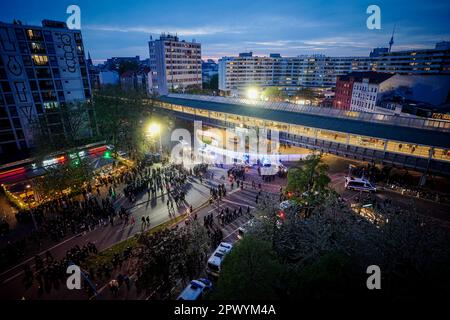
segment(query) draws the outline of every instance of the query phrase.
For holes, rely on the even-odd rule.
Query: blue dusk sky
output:
[[[257,55],[266,55],[270,53],[280,53],[285,56],[320,53],[333,56],[354,55],[367,56],[373,47],[387,46],[393,29],[396,24],[393,50],[429,48],[439,41],[446,40],[450,41],[449,19],[450,13],[450,1],[446,0],[420,1],[412,0],[367,1],[363,0],[338,0],[292,1],[284,0],[272,1],[260,0],[248,1],[244,0],[202,1],[144,0],[110,1],[98,0],[61,0],[47,1],[1,0],[0,21],[11,22],[15,18],[27,24],[41,25],[41,19],[67,20],[66,8],[73,3],[81,8],[81,27],[86,49],[91,55],[96,64],[112,56],[131,56],[140,55],[141,59],[148,58],[148,49],[147,45],[150,35],[157,36],[162,32],[177,33],[181,39],[190,40],[195,39],[202,44],[202,57],[217,59],[223,56],[236,55],[240,52],[252,51]],[[375,4],[381,8],[381,30],[370,30],[366,28],[367,6]]]

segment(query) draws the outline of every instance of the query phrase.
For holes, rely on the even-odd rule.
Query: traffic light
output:
[[[106,152],[105,150],[103,157],[106,159],[110,159],[111,157],[111,153],[108,149]]]

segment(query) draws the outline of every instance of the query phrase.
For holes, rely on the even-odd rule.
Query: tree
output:
[[[450,259],[450,250],[447,244],[450,239],[450,235],[445,226],[430,218],[417,214],[414,210],[404,211],[391,206],[373,207],[371,216],[361,215],[338,201],[334,193],[329,193],[322,204],[315,206],[311,215],[306,217],[296,214],[296,210],[287,211],[284,219],[274,226],[272,218],[278,210],[275,199],[273,206],[269,203],[257,208],[254,220],[246,234],[260,241],[268,243],[273,239],[271,248],[284,270],[279,279],[274,275],[265,275],[270,284],[278,288],[279,298],[283,299],[324,298],[364,298],[373,297],[365,287],[365,282],[367,278],[366,269],[369,265],[378,265],[382,271],[382,292],[377,296],[385,299],[402,298],[415,298],[425,295],[444,296],[449,294],[450,282],[450,271],[447,266]],[[252,285],[243,277],[227,283],[225,288],[217,286],[217,296],[221,297],[221,293],[236,292],[244,296]],[[257,242],[250,242],[247,252],[259,252],[261,245]],[[240,255],[239,263],[243,266],[249,264],[252,257],[247,255]],[[229,265],[225,259],[221,276],[228,273]],[[237,272],[237,267],[231,264],[230,270]]]
[[[218,91],[218,74],[214,74],[209,80],[208,82],[203,82],[203,86],[202,84],[203,89],[214,90]]]
[[[64,104],[57,108],[53,109],[47,110],[45,115],[39,116],[32,120],[31,125],[33,132],[33,155],[39,159],[43,158],[54,152],[61,151],[63,152],[69,149],[95,141],[97,138],[97,129],[95,123],[95,114],[93,111],[91,103],[76,101]],[[54,122],[57,118],[60,123],[60,127],[52,126],[50,130],[47,122],[50,118]]]
[[[211,295],[213,299],[253,300],[272,300],[278,297],[277,291],[280,285],[277,281],[282,273],[282,267],[278,261],[275,253],[272,249],[270,242],[258,239],[251,236],[246,237],[237,244],[224,260],[221,274],[217,284],[216,292]]]
[[[294,96],[298,99],[313,101],[317,97],[314,91],[310,88],[302,88],[296,92]]]
[[[99,128],[101,134],[106,141],[113,146],[114,150],[113,149],[114,154],[120,148],[130,151],[137,142],[142,142],[139,138],[141,133],[137,131],[143,128],[142,127],[139,122],[143,109],[141,100],[132,98],[129,99],[101,94],[97,94],[94,99],[94,107],[97,115]]]
[[[309,206],[313,206],[322,201],[326,195],[330,192],[328,185],[331,180],[327,174],[328,166],[322,162],[321,155],[310,155],[305,159],[300,161],[296,167],[289,169],[288,176],[287,192],[293,194],[293,198],[298,202],[303,203],[307,202]]]
[[[52,198],[56,198],[59,194],[60,196],[64,190],[68,191],[69,189],[73,192],[77,192],[81,190],[83,186],[86,182],[90,181],[93,176],[93,172],[94,168],[91,164],[89,159],[77,157],[71,160],[66,155],[66,160],[64,163],[50,166],[45,168],[46,173],[45,176],[39,177],[33,181],[36,192],[39,195],[40,201],[51,195]]]
[[[271,100],[278,101],[283,100],[287,97],[286,94],[277,87],[267,87],[263,90],[262,95],[262,97]]]
[[[119,67],[119,73],[121,76],[124,72],[129,71],[138,71],[139,67],[138,63],[133,61],[121,61]]]
[[[138,240],[140,255],[137,263],[138,275],[137,284],[140,288],[150,290],[160,286],[164,294],[170,294],[176,280],[190,280],[198,275],[204,267],[209,249],[209,239],[205,227],[195,221],[182,228],[161,231],[155,234],[142,234]]]

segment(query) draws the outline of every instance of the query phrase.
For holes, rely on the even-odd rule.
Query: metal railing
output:
[[[317,107],[308,105],[301,105],[285,102],[273,102],[254,100],[242,98],[185,94],[180,94],[170,93],[168,97],[211,102],[220,103],[224,103],[251,106],[273,110],[286,111],[298,113],[310,114],[328,117],[348,119],[362,121],[372,123],[380,123],[398,126],[424,129],[448,132],[450,131],[450,122],[445,120],[426,118],[411,116],[391,115],[379,113],[373,113],[354,111],[341,110],[332,108]]]

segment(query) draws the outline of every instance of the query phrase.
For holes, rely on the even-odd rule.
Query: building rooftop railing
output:
[[[373,113],[353,111],[342,110],[331,108],[318,107],[307,105],[301,105],[285,102],[273,102],[254,100],[243,98],[212,96],[203,95],[183,94],[169,93],[168,97],[222,103],[250,106],[275,110],[285,111],[331,117],[350,119],[372,123],[374,122],[405,127],[409,127],[448,132],[450,131],[450,121],[412,116],[391,115],[379,113]]]

